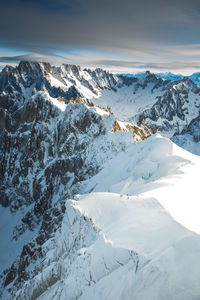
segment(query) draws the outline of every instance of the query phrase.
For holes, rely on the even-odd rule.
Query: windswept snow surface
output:
[[[85,186],[85,192],[111,192],[132,195],[137,195],[141,194],[146,197],[156,198],[176,219],[180,223],[191,230],[200,233],[200,223],[198,215],[198,211],[200,208],[200,198],[198,188],[200,165],[200,158],[179,147],[166,138],[157,135],[151,137],[140,143],[131,145],[126,152],[121,153],[105,165],[103,170],[91,179]]]
[[[87,289],[80,299],[138,299],[136,300],[157,299],[162,300],[175,299],[186,300],[199,299],[200,291],[199,283],[200,281],[199,261],[200,257],[200,240],[199,236],[193,233],[174,221],[164,208],[154,199],[135,196],[128,197],[110,193],[95,193],[80,198],[80,203],[76,205],[80,210],[88,216],[92,217],[94,221],[101,229],[105,241],[111,245],[114,254],[115,249],[120,249],[129,250],[129,252],[137,253],[138,261],[127,261],[125,265],[121,257],[121,266],[119,270],[112,273],[92,287]],[[100,246],[93,255],[99,255],[97,251],[102,251]]]

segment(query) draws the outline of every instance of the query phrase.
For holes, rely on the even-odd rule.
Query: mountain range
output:
[[[198,179],[200,162],[200,87],[193,79],[185,77],[175,78],[170,74],[159,76],[147,71],[136,76],[116,75],[99,68],[92,70],[69,64],[54,67],[48,63],[21,61],[17,67],[6,66],[0,73],[0,226],[2,243],[0,243],[0,297],[7,300],[92,299],[125,299],[194,300],[200,297],[199,281],[200,277],[200,257]]]
[[[175,74],[171,72],[166,72],[164,73],[155,73],[156,77],[161,78],[166,80],[175,81],[182,80],[184,78],[188,78],[192,80],[195,84],[200,85],[200,73],[198,72],[194,73],[190,75],[187,75]],[[141,72],[139,73],[133,74],[129,73],[125,73],[124,76],[131,77],[137,77],[144,73],[145,72]],[[119,76],[122,74],[116,74]]]

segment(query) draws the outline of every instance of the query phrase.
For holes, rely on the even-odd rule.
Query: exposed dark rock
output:
[[[189,134],[194,137],[193,138],[196,143],[200,141],[200,114],[198,117],[194,119],[186,126],[185,127],[180,133],[181,135],[184,134]]]

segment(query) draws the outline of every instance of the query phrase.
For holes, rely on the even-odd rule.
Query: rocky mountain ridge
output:
[[[23,61],[16,67],[6,66],[0,74],[0,90],[1,100],[0,102],[3,107],[10,111],[14,111],[37,91],[48,91],[49,95],[54,98],[61,97],[65,99],[66,103],[73,97],[81,96],[85,97],[84,92],[95,96],[99,90],[106,88],[113,89],[117,82],[117,78],[113,75],[100,69],[96,69],[95,71],[83,71],[79,66],[73,65],[64,65],[57,67],[52,66],[48,63],[43,63]]]
[[[42,63],[21,61],[17,68],[6,66],[0,74],[0,107],[11,112],[15,111],[35,93],[38,91],[46,91],[53,99],[63,99],[67,104],[70,99],[74,99],[81,97],[85,103],[92,103],[105,108],[110,107],[118,119],[122,118],[126,121],[137,121],[142,114],[158,131],[170,131],[170,129],[175,129],[171,134],[179,132],[195,118],[197,117],[200,105],[200,88],[189,79],[185,78],[181,80],[172,82],[158,78],[153,74],[148,71],[144,74],[137,77],[116,76],[108,72],[101,69],[90,70],[86,69],[82,70],[79,66],[71,65],[63,65],[59,67],[52,66],[48,63]],[[120,112],[126,110],[124,114]]]

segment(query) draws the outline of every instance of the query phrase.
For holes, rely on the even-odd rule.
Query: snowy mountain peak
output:
[[[81,67],[78,65],[66,64],[62,64],[60,68],[63,73],[66,74],[71,74],[78,77],[79,75],[80,77],[80,72],[82,71]]]
[[[21,75],[24,73],[29,74],[34,73],[38,74],[43,72],[46,75],[51,72],[52,67],[51,66],[49,63],[45,62],[41,62],[21,61],[18,66],[17,69]]]

